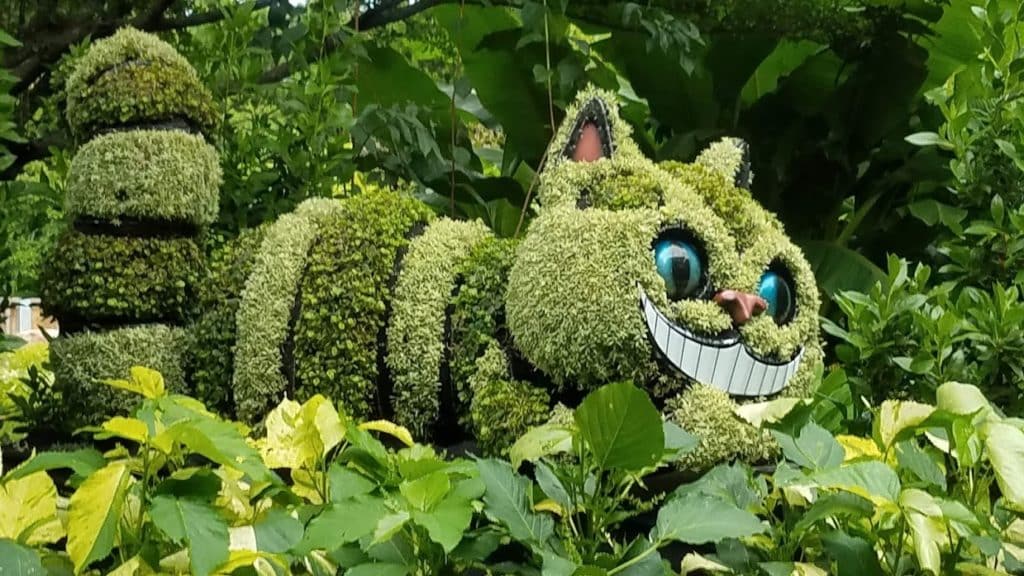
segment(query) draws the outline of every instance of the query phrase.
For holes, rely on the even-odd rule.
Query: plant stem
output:
[[[660,548],[664,543],[664,539],[660,539],[652,544],[649,548],[640,554],[612,569],[607,572],[608,576],[611,576],[620,572],[639,562]]]

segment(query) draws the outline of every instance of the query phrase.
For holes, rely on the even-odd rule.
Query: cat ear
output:
[[[737,138],[724,138],[707,147],[697,158],[697,163],[718,172],[731,181],[738,188],[750,190],[753,178],[750,161],[750,151],[749,146],[744,140]]]
[[[603,158],[610,158],[614,151],[614,145],[609,117],[608,104],[601,99],[595,97],[586,102],[581,108],[575,119],[566,144],[563,149],[564,158],[577,162],[591,162]]]

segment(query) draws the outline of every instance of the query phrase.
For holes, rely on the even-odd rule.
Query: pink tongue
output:
[[[595,125],[591,123],[587,123],[582,130],[576,147],[573,153],[573,160],[579,162],[590,162],[595,161],[603,157],[603,153],[599,134]]]

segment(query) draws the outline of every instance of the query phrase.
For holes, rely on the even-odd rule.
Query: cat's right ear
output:
[[[582,106],[574,121],[573,127],[563,150],[563,156],[567,159],[577,162],[591,162],[604,158],[610,158],[614,152],[615,147],[608,105],[598,97],[593,97]]]

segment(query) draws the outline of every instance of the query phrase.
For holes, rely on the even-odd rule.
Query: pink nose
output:
[[[739,326],[744,324],[754,317],[766,311],[768,307],[764,299],[756,295],[733,290],[723,290],[714,295],[714,301],[724,308],[730,315],[733,321],[734,325]]]

